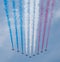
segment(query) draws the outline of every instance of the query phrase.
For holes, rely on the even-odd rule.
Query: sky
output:
[[[23,55],[22,56],[21,52],[16,52],[16,50],[12,51],[11,48],[12,50],[11,45],[9,34],[9,31],[7,23],[6,15],[4,9],[4,5],[3,0],[0,0],[0,62],[38,62],[36,61],[41,62],[60,62],[60,0],[56,0],[55,4],[53,17],[52,20],[51,28],[49,40],[49,43],[47,52],[40,53],[40,55],[37,55],[33,57],[32,55],[32,58],[29,58],[27,55],[27,58],[25,54]],[[10,8],[12,8],[11,0],[9,0],[9,12],[10,10],[9,15],[10,13],[9,17],[10,15],[11,25],[13,34],[14,46],[15,44],[14,48],[16,48],[16,44],[15,35],[14,23],[12,11],[14,11]],[[37,18],[34,19],[38,21],[38,13],[39,15],[38,9],[39,9],[37,5],[39,4],[39,0],[36,0],[37,4],[36,5],[37,10],[36,8],[36,14],[35,15],[37,14],[37,17],[35,16]],[[16,7],[17,12],[16,16],[17,14],[17,19],[19,20],[19,18],[18,5],[19,5],[18,2],[20,0],[14,0],[16,1],[16,5],[17,9]],[[33,8],[33,0],[29,0],[31,1],[31,8]],[[20,33],[19,28],[19,22],[18,20],[17,24],[18,22],[18,34],[20,34],[19,31]],[[28,8],[26,6],[26,2],[27,0],[25,2],[25,8]],[[32,40],[30,36],[30,42]],[[27,18],[27,14],[25,11],[26,16]],[[33,13],[32,11],[31,16],[33,15]],[[30,18],[32,21],[32,17]],[[32,36],[32,33],[31,34]],[[36,37],[36,34],[35,35]],[[20,39],[19,40],[20,42]]]

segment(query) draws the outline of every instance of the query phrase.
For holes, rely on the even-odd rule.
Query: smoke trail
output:
[[[23,0],[19,0],[19,4],[20,4],[19,8],[20,16],[20,31],[21,37],[21,41],[22,53],[23,55]]]
[[[26,15],[25,20],[26,18],[25,27],[26,27],[25,30],[26,34],[25,32],[26,36],[26,46],[25,44],[26,48],[26,57],[28,54],[28,50],[29,38],[29,33],[30,29],[29,31],[30,26],[29,28],[30,20],[30,4],[29,0],[26,1],[26,6],[28,7],[25,8],[26,12],[25,17]]]
[[[25,27],[26,34],[25,32],[26,36],[26,46],[25,44],[26,48],[26,57],[28,54],[28,19],[26,23],[25,24],[26,29]]]
[[[50,32],[51,24],[53,15],[53,11],[55,2],[55,0],[52,0],[51,9],[51,15],[49,20],[48,31],[46,42],[46,51],[48,46],[48,41]]]
[[[30,0],[28,0],[28,42],[30,42],[30,38],[29,40],[30,34]],[[29,44],[28,43],[28,45],[29,45]]]
[[[35,55],[35,54],[36,42],[34,39],[34,32],[35,20],[35,6],[36,0],[34,0],[34,9],[33,14],[34,12],[33,17],[33,31],[32,36],[33,48],[33,55]]]
[[[34,1],[30,0],[30,4],[31,2],[30,7],[30,15],[29,13],[30,17],[30,23],[29,27],[30,27],[29,39],[29,54],[31,58],[32,52],[32,37],[33,25],[33,12],[32,14],[33,10],[33,2]],[[32,6],[31,7],[31,5],[32,5]]]
[[[12,35],[11,26],[9,18],[8,6],[8,1],[6,0],[4,0],[4,3],[6,15],[8,24],[10,35],[11,42],[12,46],[12,50],[14,50],[13,40]]]
[[[42,52],[44,47],[44,42],[46,29],[47,22],[49,9],[50,1],[51,0],[47,0],[46,12],[45,16],[44,25],[43,35],[42,44]]]
[[[42,24],[43,12],[43,8],[44,0],[41,0],[41,9],[40,7],[41,11],[39,17],[38,29],[38,54],[39,54],[40,42],[41,32]]]
[[[15,8],[16,10],[15,6],[15,2],[16,1],[12,0],[13,12],[14,16],[15,28],[16,32],[15,30],[16,34],[16,41],[17,47],[17,51],[19,51],[18,40],[18,36],[17,25],[16,15],[16,11]]]
[[[28,0],[28,36],[29,48],[29,52],[31,58],[31,48],[30,37],[30,0]]]

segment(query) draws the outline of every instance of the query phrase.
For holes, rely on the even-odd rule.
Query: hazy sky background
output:
[[[48,51],[41,54],[40,52],[40,55],[36,55],[36,56],[31,58],[30,60],[30,58],[25,56],[26,55],[23,55],[19,52],[18,54],[15,49],[15,51],[12,51],[11,48],[11,44],[9,38],[10,40],[9,36],[9,32],[7,22],[6,15],[4,9],[3,0],[0,0],[0,62],[60,62],[60,0],[56,0],[54,11],[54,13],[52,21],[51,30],[50,34],[49,41]],[[14,31],[14,26],[13,28],[14,24],[13,26],[14,21],[12,17],[14,15],[12,14],[11,13],[12,9],[11,8],[12,6],[10,5],[12,5],[10,1],[12,0],[9,0],[9,3],[10,17],[12,21],[11,22],[12,27],[11,25],[12,29],[12,31],[13,31]],[[19,19],[18,14],[17,12],[17,19]],[[18,0],[16,0],[16,4],[18,5],[18,2],[17,4]],[[18,29],[19,27],[19,21],[18,23]],[[12,35],[16,35],[15,34],[15,32],[12,33],[14,34]],[[12,39],[15,39],[15,36],[12,37],[14,38]],[[15,43],[15,47],[16,49],[16,45]],[[38,2],[38,0],[35,1]],[[19,33],[19,28],[18,31]],[[18,7],[17,8],[18,10]]]

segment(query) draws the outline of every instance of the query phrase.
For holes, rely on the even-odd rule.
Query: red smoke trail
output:
[[[44,42],[46,29],[47,22],[49,9],[50,1],[51,0],[47,0],[46,12],[45,16],[44,25],[43,37],[42,42],[42,52],[44,47]]]
[[[41,9],[40,7],[41,11],[39,18],[41,19],[39,19],[39,23],[38,28],[39,26],[38,30],[39,28],[38,33],[38,55],[39,53],[40,41],[41,32],[42,24],[43,12],[43,8],[44,0],[41,0]]]
[[[48,27],[48,31],[46,43],[46,51],[48,46],[48,41],[50,32],[51,24],[53,15],[53,11],[55,2],[55,0],[52,0],[52,4],[51,7],[52,5],[51,10],[51,14]]]

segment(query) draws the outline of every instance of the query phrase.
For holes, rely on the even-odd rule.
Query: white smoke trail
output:
[[[35,44],[34,40],[35,42],[34,38],[34,34],[35,22],[35,8],[36,0],[34,0],[34,5],[33,9],[34,7],[33,14],[33,39],[32,37],[33,45],[33,56],[35,53]]]
[[[31,57],[32,53],[32,40],[33,28],[33,0],[30,0],[30,32],[29,43],[29,54]]]
[[[34,35],[33,48],[33,54],[37,53],[36,52],[36,45],[37,33],[37,27],[38,29],[37,25],[38,27],[38,21],[39,9],[38,4],[39,6],[39,0],[34,0],[35,4],[35,14],[34,27]],[[36,17],[36,15],[37,15],[37,16]]]
[[[25,10],[25,15],[24,13],[25,23],[25,47],[26,51],[25,49],[26,53],[27,56],[28,52],[28,0],[25,0],[25,6],[24,4]]]

